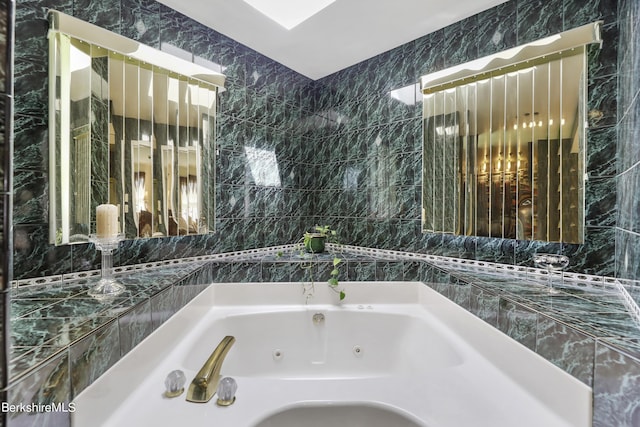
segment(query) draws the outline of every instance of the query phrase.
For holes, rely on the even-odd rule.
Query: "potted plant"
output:
[[[336,231],[331,229],[329,225],[323,226],[315,226],[313,230],[305,232],[302,239],[305,250],[309,253],[323,253],[325,250],[325,244],[328,238],[333,243],[335,243]]]
[[[339,245],[336,231],[327,225],[321,226],[316,225],[312,231],[305,232],[302,239],[303,247],[307,257],[311,254],[311,258],[310,262],[302,264],[302,268],[307,270],[310,283],[308,287],[305,287],[305,292],[310,298],[315,282],[314,271],[316,267],[317,261],[314,257],[315,254],[323,253],[325,250],[325,243],[332,243],[335,245]],[[340,301],[344,299],[346,295],[344,291],[340,288],[338,277],[339,273],[339,267],[342,261],[337,255],[337,253],[333,253],[332,266],[329,279],[327,281],[328,286],[333,290],[339,294]]]

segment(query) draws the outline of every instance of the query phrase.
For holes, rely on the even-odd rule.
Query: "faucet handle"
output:
[[[217,389],[217,393],[218,397],[217,401],[217,405],[222,406],[229,406],[235,402],[235,395],[237,388],[237,384],[234,378],[229,377],[225,377],[220,380]]]
[[[171,398],[179,396],[184,390],[184,386],[186,382],[186,377],[183,371],[179,370],[174,370],[168,374],[165,380],[165,388],[166,386],[165,396]]]

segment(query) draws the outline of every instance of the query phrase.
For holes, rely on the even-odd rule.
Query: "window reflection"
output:
[[[260,186],[281,187],[281,182],[277,158],[274,150],[261,149],[249,146],[245,146],[244,149],[251,176],[256,185]]]

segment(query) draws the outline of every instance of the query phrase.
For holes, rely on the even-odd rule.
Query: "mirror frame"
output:
[[[61,152],[59,146],[64,138],[59,137],[69,126],[70,114],[62,111],[58,106],[61,96],[56,67],[68,68],[69,64],[59,64],[56,55],[58,39],[65,36],[107,51],[109,57],[116,55],[154,70],[161,70],[169,75],[210,88],[213,99],[217,98],[217,92],[224,90],[225,76],[216,71],[145,45],[84,21],[54,10],[49,10],[49,88],[49,178],[50,194],[49,221],[50,225],[49,238],[50,243],[57,244],[87,243],[88,240],[70,241],[69,236],[71,227],[67,227],[67,232],[59,231],[58,223],[64,215],[60,206],[65,200],[71,200],[70,193],[74,191],[69,162]],[[132,207],[124,199],[119,206],[120,231],[125,233],[125,216]],[[200,194],[198,199],[207,204],[205,211],[208,212],[207,222],[213,225],[215,209],[210,205],[210,197],[206,194]],[[208,151],[215,152],[214,135],[207,135],[199,144],[208,144]],[[209,188],[215,184],[198,182],[198,190]],[[193,234],[213,231],[206,227],[199,227]],[[107,202],[101,200],[98,204],[91,196],[90,206]],[[216,101],[209,115],[215,117]],[[91,220],[88,225],[90,235],[93,225]],[[198,158],[198,168],[204,167]],[[129,232],[125,238],[135,238]],[[62,185],[60,193],[55,189]],[[176,192],[181,190],[176,186]]]
[[[431,97],[436,96],[441,97],[469,86],[491,82],[495,79],[501,79],[505,76],[515,75],[520,70],[529,70],[577,55],[584,55],[584,80],[578,84],[584,87],[578,92],[585,96],[578,100],[578,118],[583,122],[575,124],[583,153],[578,153],[578,179],[583,182],[587,179],[584,175],[586,134],[586,81],[587,64],[586,55],[586,46],[597,42],[602,48],[601,28],[603,21],[597,21],[592,23],[539,40],[423,76],[420,80],[423,97],[423,136],[422,141],[423,159],[422,170],[423,178],[421,227],[423,232],[439,232],[480,237],[486,234],[478,233],[475,227],[467,227],[466,221],[476,218],[467,218],[469,212],[475,212],[477,202],[472,193],[470,202],[471,207],[466,203],[460,204],[460,197],[466,198],[466,193],[471,190],[467,187],[477,180],[478,167],[475,161],[478,154],[473,150],[468,152],[466,157],[461,155],[472,149],[470,143],[479,140],[482,134],[460,135],[461,158],[459,163],[455,152],[445,155],[445,147],[437,148],[433,140],[429,144],[431,155],[427,152],[427,126],[434,127],[432,120],[440,120],[441,130],[445,129],[448,118],[447,114],[459,109],[448,111],[443,105],[441,109],[433,108],[429,109]],[[465,188],[464,194],[447,197],[447,189],[443,189],[440,195],[438,188],[439,180],[428,181],[426,166],[438,161],[442,164],[433,166],[444,172],[448,181],[455,181],[447,185],[449,193]],[[584,241],[584,185],[579,185],[578,191],[582,193],[578,204],[583,213],[576,218],[571,217],[571,221],[580,221],[578,240]],[[521,238],[529,240],[563,241],[547,234],[541,238],[533,235]],[[453,217],[439,229],[429,226],[430,222],[444,220],[440,217]],[[504,223],[501,232],[488,231],[487,237],[505,237]],[[475,122],[475,117],[469,118],[465,116],[465,120],[460,121],[461,127],[468,126],[469,120]],[[490,105],[483,108],[493,111],[494,106]],[[429,199],[427,192],[430,187],[433,191]],[[434,205],[443,206],[438,213]],[[446,212],[444,207],[449,205],[453,208]],[[492,104],[492,96],[487,101]],[[578,243],[570,238],[570,243]],[[551,128],[551,120],[549,120],[549,131]],[[497,164],[500,165],[499,152]],[[506,110],[502,115],[507,118]],[[464,221],[464,227],[458,226]],[[427,204],[433,205],[430,210]],[[561,223],[566,222],[563,216]],[[493,226],[490,221],[489,230]],[[560,203],[564,203],[561,196]]]

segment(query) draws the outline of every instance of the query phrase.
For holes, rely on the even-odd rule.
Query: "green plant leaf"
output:
[[[346,295],[344,291],[340,291],[339,297],[341,301],[344,299]]]
[[[339,274],[339,270],[336,268],[335,268],[331,271],[330,275],[333,276],[337,276]]]
[[[333,287],[334,287],[338,286],[339,282],[338,282],[337,278],[333,277],[328,280],[328,284]]]
[[[341,263],[343,261],[340,258],[334,257],[333,261],[333,265],[334,267]]]

